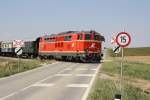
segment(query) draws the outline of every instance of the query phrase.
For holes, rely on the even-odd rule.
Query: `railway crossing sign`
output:
[[[116,37],[113,35],[111,39],[111,44],[115,44],[116,42]]]
[[[15,47],[15,52],[18,56],[22,54],[23,51],[22,48],[18,47],[16,49]]]
[[[121,47],[117,45],[113,47],[113,52],[117,54],[118,53],[121,51]]]
[[[127,47],[130,43],[131,42],[131,38],[129,34],[125,32],[123,32],[119,33],[116,37],[116,43],[123,48]]]
[[[24,41],[22,40],[14,40],[13,43],[13,47],[17,48],[18,47],[23,47],[24,45]]]

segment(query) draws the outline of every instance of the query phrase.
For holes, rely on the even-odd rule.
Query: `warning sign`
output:
[[[23,47],[24,45],[24,41],[22,40],[14,40],[13,43],[13,47],[15,48],[19,47]]]

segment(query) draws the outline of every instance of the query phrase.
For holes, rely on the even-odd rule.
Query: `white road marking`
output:
[[[66,67],[66,69],[59,71],[58,74],[57,74],[51,75],[35,83],[24,88],[19,90],[16,92],[10,94],[4,97],[0,98],[0,100],[4,100],[9,98],[14,95],[19,93],[20,92],[25,90],[29,88],[34,86],[43,87],[50,87],[56,85],[54,84],[43,84],[39,83],[42,82],[54,76],[58,76],[56,75],[60,76],[58,75],[63,76],[73,76],[73,74],[59,74],[60,73],[67,69]],[[90,76],[88,77],[95,76],[91,79],[93,80],[89,83],[91,84],[71,84],[67,86],[69,87],[87,87],[87,90],[85,94],[84,95],[82,100],[86,100],[87,97],[90,89],[95,78],[99,68],[98,67],[95,74],[77,74],[74,76]],[[19,74],[12,76],[12,77],[21,75],[23,73],[21,73],[18,75]],[[41,69],[44,68],[46,67],[42,67]],[[29,71],[29,72],[33,72],[31,71],[33,70]],[[39,69],[41,68],[37,68]],[[37,70],[36,68],[35,70]]]
[[[81,77],[79,76],[91,77],[95,75],[93,74],[77,74],[74,76],[78,76]]]
[[[97,69],[93,77],[92,76],[92,80],[90,82],[89,86],[86,90],[86,91],[83,96],[82,99],[82,100],[86,100],[90,91],[92,87],[92,83],[93,84],[97,74],[101,66],[100,64],[97,68]]]
[[[34,87],[51,87],[55,85],[56,84],[50,83],[52,84],[37,84],[31,85]]]
[[[18,93],[19,92],[16,92],[12,93],[4,97],[0,98],[0,100],[4,100]]]
[[[88,68],[78,68],[75,70],[88,70]]]
[[[72,74],[55,74],[55,76],[72,76]]]
[[[86,68],[78,68],[76,69],[68,68],[64,70],[92,70],[96,71],[96,69]]]
[[[55,75],[51,75],[35,83],[36,84],[42,83],[42,82],[47,80],[48,79],[53,77]]]
[[[35,84],[39,84],[39,83],[44,81],[54,76],[55,75],[51,75],[39,81],[24,88],[19,90],[16,92],[14,92],[8,95],[1,98],[0,99],[0,100],[4,100],[11,97],[12,96],[19,93],[21,91],[23,91],[29,88],[34,86]],[[32,70],[28,70],[30,71],[19,73],[20,74],[16,74],[12,76],[0,79],[0,81],[5,79],[17,76],[19,76],[26,73],[32,72]],[[35,69],[33,69],[33,71],[44,68],[48,67],[50,66],[45,66],[47,67],[42,67]],[[65,69],[58,72],[59,73],[60,73],[64,71]],[[55,62],[57,63],[52,63],[55,64],[60,62]]]
[[[30,85],[26,87],[20,90],[20,91],[24,91],[33,86],[31,85]]]
[[[89,69],[92,70],[96,71],[98,69]]]
[[[64,69],[67,70],[74,70],[71,68],[66,68],[68,69]]]
[[[89,87],[89,84],[70,84],[65,87],[78,87],[85,88]]]

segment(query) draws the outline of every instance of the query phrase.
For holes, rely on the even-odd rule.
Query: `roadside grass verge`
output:
[[[114,100],[115,93],[116,94],[120,93],[119,92],[114,81],[113,80],[109,80],[105,79],[104,80],[97,77],[97,78],[93,87],[87,100]],[[123,95],[121,100],[149,100],[149,99],[148,95],[145,94],[138,88],[133,87],[128,84],[125,84],[124,86],[124,90]]]
[[[131,78],[136,78],[141,79],[150,80],[150,64],[142,63],[138,62],[134,62],[126,61],[123,63],[123,75]],[[113,61],[105,63],[104,62],[102,69],[101,67],[101,71],[109,74],[118,74],[119,76],[120,72],[120,61],[118,60],[113,60]]]
[[[33,69],[39,67],[40,67],[44,64],[49,64],[53,62],[54,61],[42,60],[43,61],[34,59],[33,60],[29,59],[31,60],[21,60],[20,62],[20,66],[18,66],[18,61],[16,60],[6,60],[0,59],[1,64],[0,65],[0,78],[3,77],[9,76],[14,74],[22,72]]]
[[[123,65],[123,79],[124,77],[123,84],[123,95],[121,100],[150,100],[150,64],[142,62],[136,61],[124,60]],[[119,93],[120,94],[119,88],[120,84],[119,85],[120,77],[120,66],[121,60],[116,57],[114,57],[110,56],[112,57],[107,57],[107,58],[104,63],[103,63],[101,68],[99,74],[98,74],[92,89],[89,95],[87,100],[114,100],[114,96]],[[108,53],[109,54],[111,54],[112,51],[109,48]]]
[[[150,56],[150,47],[139,47],[137,48],[124,48],[124,56]],[[117,56],[113,53],[112,49],[107,50],[109,51],[110,56],[114,57]],[[121,56],[121,52],[117,55],[120,56]]]

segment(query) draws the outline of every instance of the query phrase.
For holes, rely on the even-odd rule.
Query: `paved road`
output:
[[[88,93],[90,89],[95,76],[98,71],[99,67],[100,69],[100,64],[75,63],[67,62],[57,62],[57,63],[46,65],[43,67],[19,74],[17,74],[7,78],[0,79],[0,100],[84,100],[87,96]]]

